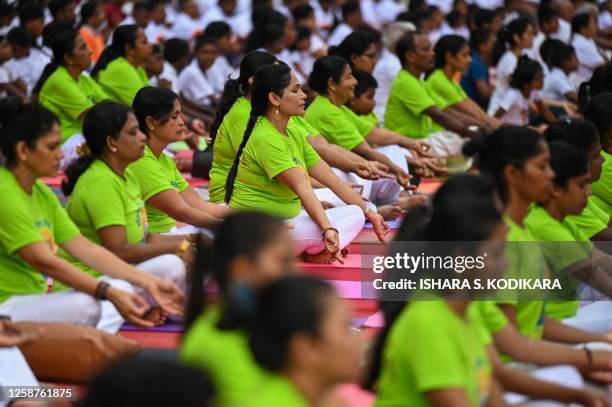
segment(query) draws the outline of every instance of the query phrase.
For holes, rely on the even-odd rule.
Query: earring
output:
[[[113,152],[113,153],[117,152],[117,148],[113,147],[110,148],[111,152]]]
[[[279,114],[279,110],[277,106],[275,113],[278,114]]]

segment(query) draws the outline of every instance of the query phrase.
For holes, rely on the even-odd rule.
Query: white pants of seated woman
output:
[[[397,145],[389,145],[385,146],[376,147],[377,151],[383,154],[395,165],[401,168],[403,171],[408,172],[408,168],[407,157],[411,157],[412,155],[411,151],[405,148],[401,147]]]
[[[509,366],[522,370],[526,370],[533,377],[543,381],[556,384],[565,387],[579,389],[584,387],[584,382],[582,377],[578,370],[574,367],[565,365],[537,368],[531,370],[522,368],[520,364],[513,363]],[[567,404],[561,403],[554,401],[549,401],[531,400],[526,396],[510,392],[506,392],[504,395],[505,402],[510,405],[519,403],[523,406],[536,407],[557,407],[566,406]]]
[[[471,166],[472,162],[472,158],[467,158],[463,155],[462,150],[464,143],[467,141],[455,133],[448,131],[443,131],[439,132],[433,133],[423,140],[431,146],[431,153],[436,157],[445,160],[449,174],[455,174],[467,171]]]
[[[23,355],[17,347],[0,347],[0,388],[4,386],[16,386],[20,387],[27,386],[38,386],[37,380]],[[4,398],[8,398],[10,394],[3,394],[0,390],[0,400]]]
[[[564,320],[563,323],[584,330],[595,333],[605,333],[612,330],[612,301],[597,301],[580,308],[575,316]]]
[[[338,230],[340,239],[340,249],[343,249],[351,243],[363,228],[365,221],[365,217],[362,210],[357,206],[351,205],[329,209],[325,211],[328,218],[332,226]],[[322,232],[318,225],[309,217],[305,210],[302,210],[298,216],[286,221],[294,226],[290,231],[295,242],[296,253],[299,254],[305,252],[309,254],[317,254],[323,251],[325,248],[322,238]]]
[[[85,139],[81,133],[77,133],[68,138],[62,145],[61,149],[64,155],[64,157],[61,162],[60,167],[63,170],[74,160],[79,157],[78,156],[77,148],[84,143],[85,143]]]
[[[190,225],[180,226],[182,227],[175,226],[168,232],[162,234],[170,236],[181,235],[196,235],[201,233],[211,238],[215,238],[211,230]]]
[[[140,270],[172,282],[176,284],[184,293],[185,289],[186,268],[182,260],[176,255],[167,254],[159,256],[138,264],[135,267]],[[125,321],[113,304],[109,301],[102,301],[102,311],[100,320],[96,328],[111,333],[116,333]],[[104,276],[99,279],[107,282],[112,286],[119,289],[130,292],[137,292],[143,296],[148,302],[152,303],[152,299],[148,295],[148,294],[139,288],[135,289],[131,284],[123,280],[114,279]]]

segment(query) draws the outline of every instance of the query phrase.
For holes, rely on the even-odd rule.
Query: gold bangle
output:
[[[187,239],[184,239],[181,243],[176,253],[177,256],[182,257],[189,248],[191,246],[191,242]]]

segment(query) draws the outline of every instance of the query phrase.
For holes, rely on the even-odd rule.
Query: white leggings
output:
[[[119,313],[110,301],[99,301],[89,295],[74,291],[65,291],[46,294],[24,295],[15,295],[0,305],[0,315],[6,315],[11,317],[12,321],[55,322],[72,323],[96,327],[112,334],[116,333],[124,321]],[[143,271],[171,281],[184,290],[185,284],[185,267],[181,259],[174,255],[162,255],[138,264],[137,268]],[[131,292],[135,291],[128,282],[103,276],[102,280],[106,281],[114,287]]]
[[[395,165],[399,167],[406,172],[408,172],[408,164],[406,158],[412,156],[412,153],[408,149],[401,147],[397,145],[389,145],[385,146],[381,146],[376,148],[377,151],[385,155]]]
[[[564,320],[563,323],[587,331],[597,333],[605,333],[612,330],[612,301],[597,301],[580,308],[575,316]]]
[[[186,225],[179,227],[175,226],[168,232],[162,234],[170,236],[181,235],[192,235],[203,234],[211,238],[215,238],[211,230],[190,225]]]
[[[166,254],[145,261],[136,265],[137,269],[175,283],[184,293],[186,284],[186,269],[184,263],[178,256],[170,254]],[[100,320],[96,326],[99,329],[111,333],[116,333],[125,321],[113,304],[109,301],[102,301],[102,311]],[[153,301],[146,292],[139,288],[135,289],[131,284],[123,280],[114,279],[104,276],[100,279],[107,282],[112,286],[130,292],[136,292],[142,295],[152,305]]]
[[[467,141],[455,133],[448,131],[440,131],[429,135],[424,141],[430,145],[432,154],[438,158],[445,160],[449,174],[456,174],[466,172],[471,166],[473,160],[464,156],[462,152],[463,144]]]
[[[348,205],[325,210],[328,219],[332,226],[338,230],[340,241],[340,249],[343,249],[351,243],[363,228],[365,221],[365,217],[363,211],[358,206],[352,205]],[[309,216],[303,209],[298,216],[292,219],[286,221],[295,226],[290,231],[295,242],[296,253],[299,254],[305,252],[309,254],[317,254],[323,251],[325,248],[322,238],[322,233],[319,227]]]
[[[0,387],[5,386],[38,386],[37,380],[23,355],[17,347],[0,347]],[[0,406],[2,398],[8,398],[9,394],[1,394],[3,393],[0,389]]]
[[[572,366],[563,365],[538,368],[531,370],[518,367],[521,364],[516,364],[512,363],[510,367],[517,368],[520,370],[527,370],[530,375],[540,380],[566,387],[578,389],[584,388],[584,382],[582,377],[578,370]],[[505,402],[510,405],[519,403],[523,406],[536,407],[557,407],[566,406],[566,404],[554,401],[531,400],[526,396],[510,392],[506,392],[504,395]]]
[[[81,133],[77,133],[68,138],[63,144],[61,148],[64,155],[64,157],[61,162],[60,167],[64,171],[71,162],[79,157],[77,150],[79,146],[85,142],[85,138]]]

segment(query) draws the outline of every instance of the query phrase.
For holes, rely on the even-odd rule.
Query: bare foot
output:
[[[300,256],[303,261],[312,263],[323,264],[331,264],[336,260],[326,249],[321,252],[316,254],[312,254],[304,253]],[[342,258],[345,258],[349,253],[348,248],[343,248],[340,253]]]
[[[401,197],[399,199],[397,205],[404,211],[422,204],[426,202],[428,198],[426,195],[411,195],[413,196]]]
[[[385,205],[377,208],[377,212],[382,216],[385,221],[391,221],[396,219],[400,216],[402,212],[402,208],[396,205]]]
[[[148,311],[147,311],[143,317],[143,319],[147,320],[152,322],[157,326],[161,325],[165,323],[167,317],[160,307],[155,306]]]

